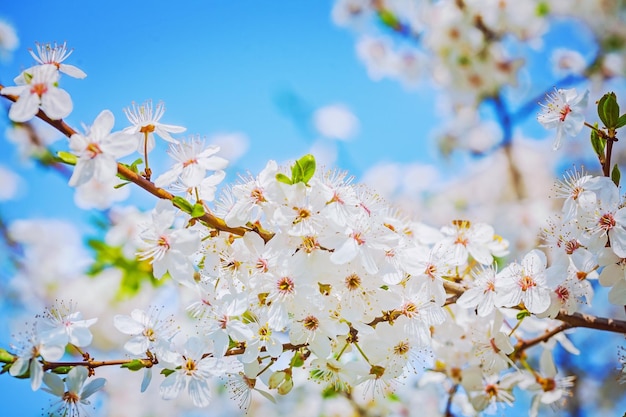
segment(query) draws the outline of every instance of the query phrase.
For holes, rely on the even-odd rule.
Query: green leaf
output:
[[[283,183],[290,185],[294,184],[293,183],[291,179],[285,175],[281,173],[277,173],[279,174],[276,174],[276,180]]]
[[[177,207],[183,211],[188,214],[191,214],[193,210],[193,206],[184,198],[179,196],[177,196],[172,199],[172,203]]]
[[[598,114],[600,118],[604,125],[607,129],[616,128],[619,118],[619,105],[618,105],[615,93],[611,92],[606,94],[598,101]]]
[[[300,351],[296,351],[291,361],[290,366],[293,367],[302,367],[304,364],[304,356]]]
[[[301,171],[302,175],[301,181],[307,184],[309,180],[313,177],[316,169],[316,162],[314,156],[309,153],[298,160],[296,163]]]
[[[381,9],[378,13],[378,16],[381,22],[385,25],[393,29],[397,29],[401,27],[401,24],[397,17],[389,11],[385,9]]]
[[[517,314],[516,318],[518,319],[516,320],[522,320],[526,317],[528,317],[532,314],[530,312],[526,310],[523,310],[518,313]]]
[[[626,113],[619,117],[617,124],[615,128],[620,128],[626,125]]]
[[[203,205],[199,203],[195,203],[190,213],[192,218],[197,218],[202,216],[205,214],[205,210]]]
[[[175,372],[176,371],[169,369],[165,368],[161,370],[160,374],[165,375],[167,377]]]
[[[135,359],[128,363],[126,363],[121,365],[121,368],[126,368],[132,371],[137,371],[144,368],[146,366],[145,365],[142,361],[138,359]]]
[[[73,367],[69,366],[60,366],[55,368],[54,367],[51,371],[54,373],[59,374],[66,374],[70,372]]]
[[[619,168],[617,164],[615,164],[612,170],[611,174],[611,178],[615,184],[615,185],[619,187],[620,180],[621,178],[621,174]]]
[[[138,166],[138,165],[143,163],[143,160],[140,158],[138,158],[129,165],[128,168],[135,173],[139,173]]]
[[[117,189],[122,188],[122,187],[127,185],[131,183],[129,182],[125,182],[118,184],[114,186],[114,189]]]
[[[606,141],[600,138],[600,137],[595,129],[591,129],[591,134],[590,138],[592,146],[596,154],[601,161],[603,161],[605,157],[605,149]],[[593,126],[596,128],[598,127],[597,123]]]
[[[7,363],[13,363],[16,358],[16,357],[7,351],[7,350],[0,348],[0,362]]]
[[[541,2],[536,5],[536,14],[538,17],[542,17],[547,16],[550,11],[550,7],[548,3],[544,1]]]
[[[296,184],[300,182],[303,182],[303,170],[301,165],[300,167],[299,161],[297,161],[292,165],[291,170],[292,177],[291,178],[292,184]]]
[[[71,165],[76,165],[78,158],[77,156],[71,153],[62,151],[58,151],[60,152],[57,152],[57,156],[61,162]]]
[[[5,374],[3,373],[9,372],[10,369],[12,365],[12,363],[7,363],[3,365],[1,370],[0,373],[1,374]]]

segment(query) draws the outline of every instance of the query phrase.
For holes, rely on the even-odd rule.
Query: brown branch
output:
[[[569,325],[569,327],[580,327],[600,330],[623,334],[626,334],[626,321],[600,317],[578,313],[568,314],[561,310],[555,318]],[[444,281],[444,287],[448,293],[455,295],[461,295],[466,289],[463,285],[448,281]]]
[[[174,196],[164,189],[157,187],[151,182],[122,164],[118,162],[118,174],[129,181],[134,183],[158,198],[162,199],[173,200]],[[255,228],[233,227],[229,227],[224,220],[209,213],[206,213],[196,219],[217,230],[232,233],[241,236],[250,231],[256,232],[267,242],[273,237],[272,233]],[[78,132],[61,120],[52,120],[40,109],[36,116],[58,130],[69,138]],[[16,102],[19,97],[12,95],[3,95],[10,101]],[[0,83],[0,91],[5,87]]]
[[[514,362],[522,357],[522,353],[527,349],[540,343],[546,341],[557,334],[566,330],[573,327],[569,323],[564,323],[559,326],[549,331],[547,331],[543,334],[533,339],[527,340],[521,340],[516,344],[514,352],[509,356]]]

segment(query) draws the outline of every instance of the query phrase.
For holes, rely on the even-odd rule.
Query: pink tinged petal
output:
[[[546,288],[535,287],[527,290],[523,296],[524,304],[530,313],[537,314],[542,313],[546,311],[550,306],[551,300],[550,294],[550,290]]]
[[[351,238],[346,239],[342,245],[333,252],[330,257],[331,262],[341,265],[346,263],[352,260],[357,256],[358,252],[358,246],[355,240]]]
[[[206,407],[210,404],[211,398],[211,391],[209,387],[208,382],[204,380],[192,379],[189,383],[188,387],[188,391],[194,405],[198,407]]]
[[[61,397],[65,394],[65,385],[62,379],[57,375],[52,373],[46,372],[43,376],[43,382],[47,385],[48,389],[44,388],[43,389],[48,392],[56,396]]]
[[[103,388],[106,382],[107,381],[103,378],[97,378],[95,379],[90,381],[83,389],[81,395],[81,400],[84,400]]]
[[[169,170],[160,175],[154,182],[156,187],[164,187],[173,183],[176,181],[183,170],[181,164],[177,164]]]
[[[481,245],[470,245],[468,249],[470,254],[475,260],[481,264],[486,265],[491,265],[493,262],[493,258],[491,252],[487,246]]]
[[[109,110],[105,109],[98,114],[91,127],[89,136],[98,139],[98,142],[107,137],[110,133],[113,128],[115,119],[113,113]]]
[[[61,89],[55,87],[49,89],[41,98],[41,108],[51,119],[56,120],[61,119],[69,115],[73,108],[71,97],[67,92]]]
[[[189,165],[182,169],[181,179],[183,183],[188,187],[196,187],[200,185],[206,174],[206,170],[197,163],[194,163]]]
[[[214,354],[218,356],[223,357],[228,349],[229,341],[229,337],[227,333],[221,330],[211,334],[211,339],[213,340],[214,350]],[[239,339],[234,339],[237,340]]]
[[[95,161],[91,160],[79,159],[75,167],[72,175],[69,181],[68,185],[75,187],[82,185],[86,183],[94,177],[94,173],[96,168]]]
[[[616,284],[615,284],[611,290],[608,295],[608,299],[611,304],[618,305],[626,305],[626,280],[623,279]]]
[[[136,139],[131,135],[126,134],[122,132],[116,132],[109,135],[102,143],[101,148],[103,152],[116,158],[120,158],[128,155],[132,153],[136,150]]]
[[[514,287],[504,288],[498,291],[497,296],[497,300],[498,304],[502,306],[509,307],[519,304],[522,299],[522,289],[516,286]]]
[[[69,339],[70,343],[74,344],[76,346],[80,347],[84,347],[90,345],[93,337],[90,330],[86,327],[74,327],[70,332]]]
[[[371,274],[376,274],[378,271],[378,267],[374,258],[369,250],[366,249],[361,251],[361,258],[362,264],[367,272]]]
[[[167,271],[167,267],[166,258],[163,258],[163,259],[156,261],[155,260],[152,264],[153,270],[153,274],[155,278],[159,279],[163,277]]]
[[[122,315],[116,315],[114,318],[114,326],[121,332],[125,334],[131,335],[136,334],[141,334],[144,329],[144,325],[140,323],[133,317]],[[136,311],[135,309],[133,313]]]
[[[554,378],[557,374],[557,370],[554,363],[551,350],[549,349],[544,349],[540,357],[540,369],[542,373],[546,377],[550,378]]]
[[[82,387],[88,376],[88,373],[85,367],[78,366],[71,369],[66,379],[66,384],[69,391],[78,393]]]
[[[545,271],[547,261],[544,253],[538,250],[532,250],[525,256],[521,263],[524,270],[525,274],[533,276]]]
[[[611,264],[604,267],[599,277],[599,281],[602,286],[612,286],[621,280],[623,280],[625,276],[625,272],[619,265],[615,264]]]
[[[81,79],[86,78],[87,74],[78,68],[72,65],[64,64],[60,64],[59,69],[59,71],[69,76],[74,78]]]
[[[9,117],[12,121],[17,122],[25,122],[30,120],[38,113],[40,101],[38,96],[34,94],[21,95],[17,102],[13,103],[9,111]]]
[[[279,340],[275,338],[270,338],[269,342],[266,347],[267,348],[267,352],[273,357],[279,357],[283,351],[283,347]]]
[[[611,247],[614,253],[621,258],[626,258],[626,231],[620,226],[612,229],[609,232]]]
[[[160,386],[160,393],[163,399],[170,400],[175,398],[179,395],[181,390],[185,387],[186,381],[184,376],[178,372],[177,372],[166,377],[163,381]]]
[[[30,369],[31,389],[34,391],[38,390],[41,386],[43,379],[43,374],[44,374],[42,365],[36,360],[32,360],[30,365]]]
[[[60,359],[64,355],[65,351],[65,343],[59,344],[50,343],[50,340],[47,344],[40,346],[39,351],[43,359],[47,361],[56,361]]]
[[[225,169],[228,165],[229,161],[221,157],[213,156],[212,157],[199,159],[199,165],[203,167],[203,168],[207,170],[216,171]]]
[[[19,96],[25,91],[30,89],[30,87],[26,85],[20,85],[16,86],[11,86],[5,87],[0,90],[0,94],[5,95],[10,95]]]
[[[21,375],[25,373],[28,368],[29,363],[31,358],[19,357],[11,366],[9,370],[9,374],[12,376],[16,377]]]
[[[148,339],[143,336],[137,336],[132,338],[125,343],[124,348],[125,349],[132,354],[137,355],[141,355],[145,353],[148,348]]]
[[[495,294],[493,291],[489,291],[486,295],[480,302],[477,307],[477,312],[480,317],[485,317],[489,315],[493,311],[495,307]]]
[[[228,329],[227,329],[229,334],[234,340],[239,341],[247,340],[252,338],[253,334],[252,330],[247,326],[243,323],[237,320],[229,320]]]
[[[477,306],[484,297],[484,290],[481,288],[475,287],[477,288],[471,288],[465,291],[457,300],[456,304],[463,308],[472,308]]]
[[[157,126],[156,125],[154,133],[166,141],[172,143],[179,143],[179,141],[173,138],[168,132],[168,130],[173,132],[175,133],[179,133],[169,129],[165,129],[165,127],[169,125],[163,125],[161,124]],[[183,128],[181,132],[187,129]]]
[[[146,391],[149,386],[152,379],[152,368],[145,368],[144,370],[144,374],[141,385],[141,391],[142,393]]]
[[[250,363],[256,360],[259,354],[258,344],[259,344],[258,340],[254,340],[256,341],[247,342],[246,344],[246,348],[240,360],[244,363]]]
[[[187,255],[191,255],[196,252],[199,248],[200,244],[200,236],[196,232],[186,229],[182,229],[173,233],[172,234],[172,238],[175,239],[175,246],[177,250]]]

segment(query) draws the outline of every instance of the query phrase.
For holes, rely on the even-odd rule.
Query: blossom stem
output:
[[[459,384],[454,384],[449,391],[449,394],[444,415],[446,417],[451,417],[455,416],[452,413],[451,409],[454,395],[458,389]]]
[[[43,361],[43,370],[52,370],[57,368],[68,367],[75,367],[80,366],[92,369],[105,366],[116,366],[128,364],[138,359],[122,359],[118,360],[114,360],[96,361],[91,360],[83,361],[51,362]],[[152,367],[153,361],[149,358],[142,358],[144,359],[139,359],[145,367]]]
[[[354,342],[354,344],[359,352],[369,365],[372,365],[368,358],[358,344],[359,343]]]
[[[143,132],[144,134],[144,154],[145,164],[144,177],[149,181],[151,177],[151,169],[149,168],[148,153],[148,140],[149,132],[145,131],[147,132]]]

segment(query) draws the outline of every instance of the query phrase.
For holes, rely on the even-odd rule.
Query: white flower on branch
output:
[[[97,378],[85,384],[88,377],[88,372],[86,368],[78,366],[71,369],[64,380],[58,375],[51,373],[45,373],[43,379],[47,386],[42,389],[60,398],[58,405],[53,405],[51,415],[57,415],[71,417],[78,417],[85,414],[82,411],[85,405],[90,405],[89,397],[99,390],[103,388],[106,382],[105,378]]]
[[[168,153],[176,162],[170,169],[156,178],[155,183],[156,187],[163,187],[172,184],[178,179],[187,187],[199,187],[207,177],[207,171],[216,171],[209,177],[224,178],[221,172],[229,164],[226,159],[214,155],[221,149],[214,145],[206,146],[204,141],[196,137],[184,142],[171,144]]]
[[[536,119],[547,129],[551,129],[556,128],[556,136],[553,147],[556,151],[561,145],[561,141],[565,135],[572,136],[576,136],[582,129],[584,122],[584,112],[586,109],[589,91],[579,94],[574,89],[557,89],[547,97],[548,102],[544,105],[542,104],[543,109]]]
[[[34,66],[15,78],[16,86],[4,87],[0,92],[3,95],[13,95],[18,97],[17,101],[11,105],[9,112],[9,118],[15,122],[25,122],[30,120],[37,114],[40,109],[52,120],[59,120],[69,115],[73,108],[71,97],[67,92],[58,87],[59,74],[56,67],[51,64]]]
[[[76,133],[70,137],[70,148],[78,157],[74,171],[69,182],[69,186],[81,186],[93,178],[103,181],[111,181],[117,173],[117,159],[130,154],[135,150],[135,144],[132,136],[119,132],[111,133],[114,123],[114,115],[108,110],[103,110],[96,118],[93,124],[84,135]]]
[[[29,50],[31,55],[39,64],[44,65],[49,64],[53,65],[62,73],[64,73],[72,77],[81,79],[86,77],[86,74],[81,70],[73,65],[63,64],[63,61],[69,57],[73,51],[72,49],[68,50],[65,42],[60,45],[54,44],[54,47],[51,43],[42,44],[36,43],[37,54],[33,50]]]
[[[125,108],[124,112],[132,125],[124,129],[124,132],[134,135],[137,139],[138,143],[137,148],[140,153],[144,153],[144,147],[149,151],[154,147],[155,143],[153,134],[156,134],[166,141],[172,143],[178,143],[178,141],[171,136],[170,133],[180,133],[185,132],[186,128],[179,126],[164,124],[159,122],[163,115],[165,110],[165,105],[161,102],[157,103],[156,110],[153,110],[152,100],[149,100],[138,106],[134,102],[131,107]]]
[[[177,213],[169,201],[161,200],[152,212],[152,220],[140,234],[140,249],[138,253],[140,260],[151,260],[154,275],[158,280],[168,272],[173,279],[181,283],[191,282],[195,270],[191,256],[200,248],[200,238],[197,232],[189,229],[172,229]]]

